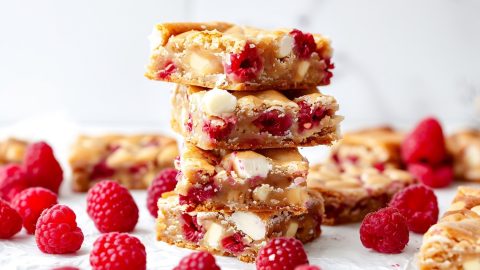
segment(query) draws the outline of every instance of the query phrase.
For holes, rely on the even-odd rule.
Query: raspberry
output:
[[[242,252],[245,250],[246,246],[244,242],[243,241],[243,235],[240,233],[236,233],[234,234],[224,238],[221,240],[221,244],[224,248],[226,250],[233,254],[237,254]]]
[[[7,239],[12,237],[21,230],[22,226],[22,219],[18,212],[14,209],[4,200],[0,199],[0,239]]]
[[[420,122],[412,132],[404,140],[401,147],[401,152],[403,160],[407,163],[427,163],[433,165],[438,164],[445,160],[447,155],[446,150],[445,141],[441,125],[435,118],[426,118]]]
[[[43,211],[36,224],[35,239],[38,247],[42,252],[50,254],[60,254],[73,253],[80,249],[84,239],[84,236],[80,228],[77,226],[75,213],[67,206],[57,204]]]
[[[237,119],[235,117],[231,117],[226,119],[224,119],[217,117],[213,117],[213,118],[209,120],[204,122],[202,129],[203,132],[206,132],[211,139],[219,140],[224,139],[229,136],[232,131],[237,123]]]
[[[408,171],[421,182],[429,187],[438,188],[449,186],[452,181],[454,177],[453,169],[451,165],[442,165],[437,167],[433,167],[428,165],[418,163],[420,164],[408,164]]]
[[[20,192],[28,187],[28,183],[23,168],[19,165],[15,164],[11,164],[1,167],[0,168],[0,198],[5,200],[10,201]]]
[[[158,211],[158,207],[157,203],[159,198],[161,197],[164,192],[172,191],[175,187],[177,183],[176,177],[179,172],[175,169],[171,168],[167,168],[159,172],[159,173],[153,181],[151,185],[148,189],[147,196],[147,207],[150,213],[153,217],[157,217]]]
[[[309,262],[302,243],[298,240],[294,238],[280,237],[272,240],[263,247],[259,252],[256,260],[256,264],[257,270],[290,270],[296,267],[301,265],[308,264]]]
[[[192,253],[182,258],[177,266],[172,269],[174,270],[220,270],[220,267],[216,263],[214,256],[208,252],[204,251]]]
[[[297,29],[295,29],[290,32],[290,34],[294,39],[294,45],[293,49],[296,55],[300,58],[309,58],[313,52],[315,52],[317,46],[316,45],[313,35],[309,33],[304,33]]]
[[[330,84],[331,79],[333,76],[332,70],[336,67],[335,66],[331,61],[330,59],[326,59],[325,62],[326,67],[325,67],[324,71],[326,74],[324,78],[322,80],[321,85],[326,85]]]
[[[93,270],[142,270],[146,269],[146,253],[145,248],[139,239],[126,233],[121,233],[114,232],[103,234],[94,242],[92,250],[90,254],[90,264]]]
[[[381,253],[400,253],[404,248],[408,242],[409,238],[409,233],[407,223],[405,218],[397,209],[390,207],[380,209],[376,212],[367,214],[363,221],[360,228],[360,238],[363,245],[367,248],[371,248]]]
[[[115,170],[109,167],[106,162],[106,159],[103,159],[94,165],[92,171],[90,175],[90,178],[94,180],[100,180],[108,178],[114,175],[115,171]]]
[[[267,132],[275,136],[280,136],[284,135],[293,123],[292,117],[291,116],[281,112],[278,110],[271,110],[261,114],[258,118],[253,121],[253,124],[262,132]]]
[[[186,239],[192,242],[196,243],[201,239],[202,239],[205,233],[202,226],[197,222],[197,218],[196,216],[192,216],[188,214],[182,214],[181,217],[183,222],[182,227],[182,229]]]
[[[295,268],[295,270],[321,270],[321,268],[317,266],[308,265],[308,264],[306,265],[302,265]]]
[[[418,233],[425,233],[431,226],[437,222],[439,213],[439,210],[436,196],[431,189],[421,184],[417,184],[406,188],[396,194],[392,199],[390,203],[390,206],[395,208],[406,218],[409,230]]]
[[[59,188],[63,180],[63,170],[55,157],[52,149],[46,142],[38,142],[30,145],[27,148],[24,160],[24,167],[29,185],[33,187],[44,187],[58,194]]]
[[[41,187],[32,187],[24,190],[15,196],[12,202],[12,206],[18,211],[23,220],[23,225],[29,234],[34,234],[37,221],[40,216],[42,211],[58,203],[56,194],[49,190]]]
[[[176,71],[176,65],[173,63],[174,62],[170,60],[165,63],[163,70],[160,70],[157,74],[157,78],[160,79],[167,79],[172,73]]]
[[[241,82],[249,80],[256,79],[263,69],[263,61],[259,54],[258,50],[253,44],[247,43],[244,48],[242,52],[235,54],[230,54],[230,61],[225,64],[225,71],[233,81]]]
[[[187,195],[179,195],[179,203],[182,205],[187,204],[192,206],[193,207],[202,202],[214,196],[215,194],[218,190],[216,186],[213,181],[212,181],[198,187],[197,186],[193,187],[188,190]]]
[[[298,115],[298,123],[299,131],[301,132],[304,130],[308,130],[316,126],[320,123],[320,121],[326,114],[327,113],[325,109],[321,107],[318,107],[314,109],[308,105],[305,101],[299,101],[298,104],[300,108]]]
[[[133,198],[127,189],[116,182],[109,180],[105,180],[98,183],[88,191],[87,200],[87,212],[88,214],[94,222],[98,230],[103,233],[112,232],[127,232],[132,231],[137,223],[139,215],[139,210]]]

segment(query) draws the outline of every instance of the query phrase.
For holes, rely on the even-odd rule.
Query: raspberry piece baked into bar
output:
[[[468,130],[459,132],[449,137],[447,140],[448,149],[453,157],[454,163],[455,174],[460,178],[466,180],[472,181],[476,181],[480,182],[480,130]]]
[[[147,188],[152,180],[161,169],[174,166],[174,160],[178,155],[178,149],[175,139],[161,135],[141,135],[114,135],[92,136],[80,136],[77,140],[73,147],[69,160],[72,169],[73,179],[73,190],[82,192],[86,191],[97,182],[106,179],[116,180],[128,188],[135,189],[143,189]]]
[[[173,95],[173,104],[172,127],[190,142],[203,149],[216,149],[221,148],[234,150],[241,149],[271,148],[305,146],[324,144],[330,144],[338,138],[338,126],[343,117],[336,115],[338,105],[335,99],[331,96],[321,94],[317,89],[305,90],[293,90],[280,92],[275,90],[255,91],[231,91],[216,89],[207,89],[194,86],[177,85]]]
[[[389,127],[380,127],[361,130],[353,132],[344,132],[342,140],[335,144],[330,154],[328,162],[336,164],[340,167],[352,166],[367,167],[375,167],[381,170],[385,168],[403,168],[400,152],[400,148],[404,135],[401,133]]]
[[[167,81],[210,88],[218,88],[232,90],[307,89],[320,85],[330,84],[331,72],[334,66],[331,62],[332,52],[329,40],[321,35],[306,33],[296,29],[280,29],[272,31],[239,26],[223,22],[212,22],[210,23],[166,23],[157,25],[150,37],[151,45],[151,56],[146,75],[149,79]]]
[[[183,147],[180,159],[176,166],[181,171],[175,191],[180,195],[180,204],[188,206],[188,210],[206,211],[226,209],[248,211],[260,211],[285,209],[295,212],[304,212],[306,207],[307,192],[306,181],[308,170],[308,161],[300,154],[296,148],[280,149],[266,149],[254,151],[203,150],[188,143]]]
[[[313,193],[309,197],[307,205],[308,211],[302,214],[295,214],[285,210],[279,211],[252,212],[248,211],[237,211],[231,212],[227,211],[209,212],[187,212],[178,202],[178,196],[166,192],[158,202],[157,239],[176,246],[192,249],[206,250],[214,254],[226,256],[232,256],[246,262],[253,262],[260,248],[264,246],[270,239],[283,236],[294,237],[305,243],[312,241],[321,235],[321,222],[323,214],[323,203],[320,195]]]
[[[462,186],[458,188],[457,193],[449,209],[440,220],[425,233],[418,257],[418,265],[421,270],[427,270],[431,269],[440,270],[475,270],[480,269],[480,189]]]
[[[349,167],[343,171],[336,166],[328,163],[314,165],[310,168],[307,180],[308,187],[321,193],[325,201],[325,213],[324,224],[331,225],[361,221],[367,213],[373,212],[387,205],[394,194],[407,186],[415,183],[415,179],[407,172],[399,169],[387,168],[381,171],[375,168],[361,167]]]
[[[0,142],[0,165],[2,165],[12,163],[21,163],[23,160],[25,153],[27,147],[29,143],[25,141],[13,138],[10,138]]]

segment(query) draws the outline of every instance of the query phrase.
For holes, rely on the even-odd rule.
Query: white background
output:
[[[224,20],[267,28],[295,27],[328,35],[334,41],[336,70],[332,85],[323,91],[334,94],[340,102],[342,113],[347,117],[346,126],[382,123],[409,125],[425,115],[435,115],[448,124],[458,126],[479,124],[480,111],[475,112],[475,103],[480,103],[480,0],[401,0],[391,1],[379,0],[365,1],[351,0],[319,1],[315,0],[227,1],[223,0],[185,1],[162,1],[158,0],[120,1],[21,0],[15,1],[1,0],[0,5],[0,126],[49,112],[63,116],[76,122],[98,124],[109,123],[150,125],[153,129],[167,122],[169,112],[168,101],[170,85],[146,80],[143,75],[148,56],[148,44],[147,37],[155,23],[169,21],[191,21]]]

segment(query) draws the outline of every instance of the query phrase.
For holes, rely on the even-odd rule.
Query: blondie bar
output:
[[[74,145],[69,160],[72,169],[73,179],[73,190],[82,192],[86,191],[97,182],[106,179],[111,179],[116,180],[128,188],[137,189],[143,189],[148,187],[151,181],[159,171],[165,168],[174,166],[174,160],[178,155],[178,150],[176,141],[172,138],[161,135],[104,135],[102,136],[80,136]]]
[[[24,157],[26,149],[29,143],[26,141],[14,138],[10,138],[0,142],[0,165],[3,165],[11,163],[21,163]]]
[[[453,158],[454,162],[454,168],[456,176],[461,179],[472,181],[480,181],[480,130],[466,130],[457,133],[451,136],[447,140],[447,145],[450,152]]]
[[[357,222],[362,220],[366,214],[373,212],[387,205],[394,194],[409,185],[415,183],[415,179],[407,172],[399,169],[391,168],[387,168],[380,170],[370,167],[358,167],[352,166],[342,170],[333,164],[328,163],[324,164],[317,164],[311,167],[308,175],[307,182],[308,188],[319,191],[323,195],[325,202],[325,213],[324,224],[331,225],[352,222]]]
[[[325,144],[330,144],[338,138],[338,125],[343,118],[335,114],[338,109],[338,105],[335,99],[331,96],[321,94],[317,89],[305,90],[293,90],[280,92],[275,90],[255,91],[231,91],[216,89],[207,89],[193,86],[177,85],[173,95],[173,104],[172,127],[190,142],[203,149],[215,149],[220,148],[233,150],[244,149],[292,147]]]
[[[182,150],[180,158],[176,165],[181,174],[175,190],[179,196],[181,205],[187,205],[189,210],[206,211],[225,209],[247,211],[259,211],[285,209],[295,212],[305,212],[307,193],[306,178],[308,171],[308,161],[300,154],[296,148],[280,149],[266,149],[253,151],[203,150],[191,144],[186,143]]]
[[[329,40],[321,35],[305,33],[295,29],[281,29],[270,31],[248,27],[239,26],[223,22],[212,22],[208,23],[166,23],[157,25],[150,37],[151,45],[151,56],[146,75],[149,79],[167,81],[210,88],[218,88],[232,90],[307,89],[320,85],[328,85],[332,76],[331,71],[334,67],[331,61],[332,51]]]
[[[340,167],[352,166],[367,167],[375,167],[379,169],[392,168],[403,168],[401,157],[400,148],[404,135],[390,127],[379,127],[361,130],[353,132],[347,132],[343,134],[343,138],[334,146],[329,157],[329,162],[336,164]]]
[[[456,195],[449,209],[440,220],[427,231],[423,238],[423,242],[419,254],[418,266],[422,270],[476,270],[480,269],[480,189],[468,187],[459,187]]]
[[[285,210],[257,212],[244,211],[192,212],[186,212],[184,207],[180,205],[178,196],[171,193],[165,193],[158,202],[157,239],[172,245],[192,249],[206,250],[218,255],[233,256],[245,262],[253,262],[260,248],[273,238],[284,236],[289,237],[294,237],[305,243],[312,241],[321,235],[321,222],[323,214],[323,202],[320,195],[312,192],[308,197],[307,212],[302,214],[296,214]]]

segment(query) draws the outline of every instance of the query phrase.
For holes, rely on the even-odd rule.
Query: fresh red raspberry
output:
[[[406,137],[401,146],[401,152],[403,160],[407,163],[427,163],[433,165],[439,164],[446,159],[447,155],[444,136],[441,125],[435,118],[426,118],[420,122],[412,132]]]
[[[256,79],[263,69],[263,60],[254,44],[247,43],[244,48],[242,52],[235,54],[230,54],[230,61],[225,63],[225,71],[231,79],[238,82],[242,82],[250,80]]]
[[[193,216],[188,214],[183,214],[181,215],[182,221],[182,228],[185,238],[190,241],[196,243],[201,239],[202,239],[205,233],[204,229],[203,228],[197,221],[197,216]]]
[[[308,58],[310,57],[312,53],[316,51],[317,46],[314,39],[313,35],[309,33],[304,33],[297,29],[295,29],[290,32],[290,34],[294,39],[294,46],[293,50],[298,57],[303,59]]]
[[[23,225],[29,234],[34,234],[37,221],[40,216],[42,211],[58,203],[56,194],[49,190],[41,187],[32,187],[24,190],[15,196],[12,202],[12,206],[18,211],[23,220]]]
[[[68,207],[64,205],[59,205],[57,204],[43,211],[36,224],[35,238],[38,248],[43,252],[49,254],[60,254],[73,253],[80,249],[84,239],[84,236],[81,229],[77,226],[75,213]]]
[[[290,115],[283,113],[278,110],[271,110],[262,114],[256,119],[252,122],[258,129],[259,127],[260,132],[267,132],[275,136],[280,136],[285,135],[287,131],[293,123],[292,117]]]
[[[93,166],[92,171],[90,175],[90,178],[94,180],[102,180],[107,179],[115,174],[115,170],[109,167],[106,162],[106,158],[97,163]]]
[[[431,226],[437,222],[439,213],[439,210],[436,196],[431,189],[421,184],[417,184],[406,188],[396,194],[392,199],[390,203],[390,206],[395,208],[406,218],[409,230],[418,233],[425,233]]]
[[[360,238],[363,245],[367,248],[371,248],[376,251],[382,253],[400,253],[408,243],[409,239],[409,233],[406,219],[397,209],[390,207],[386,207],[372,213],[369,213],[364,219],[360,228]]]
[[[24,173],[23,169],[20,165],[16,164],[11,164],[1,167],[0,168],[0,198],[5,200],[10,201],[20,192],[27,188],[28,188],[28,183],[26,178],[26,174]]]
[[[220,267],[216,263],[214,256],[208,252],[204,251],[192,253],[182,258],[177,266],[172,269],[174,270],[220,270]]]
[[[211,139],[220,140],[227,138],[233,130],[236,125],[237,121],[236,117],[230,117],[226,119],[216,117],[213,118],[204,122],[202,129],[203,132],[206,132]]]
[[[23,163],[30,187],[44,187],[58,194],[59,188],[63,180],[63,170],[55,157],[52,149],[46,142],[39,142],[28,145]]]
[[[236,233],[226,237],[221,240],[221,244],[225,250],[226,250],[235,255],[244,251],[246,247],[246,245],[243,241],[243,234],[238,232]]]
[[[159,173],[152,182],[151,186],[148,188],[147,195],[147,207],[150,213],[153,217],[157,217],[158,213],[158,207],[157,203],[162,194],[166,192],[171,191],[176,187],[177,182],[176,178],[178,174],[177,170],[172,168],[168,168],[159,172]]]
[[[298,104],[300,108],[298,115],[298,127],[300,132],[305,131],[303,130],[308,130],[318,125],[323,118],[326,114],[327,112],[324,108],[320,107],[315,108],[315,109],[310,106],[304,101],[299,101]]]
[[[452,165],[446,164],[448,165],[441,165],[437,167],[434,167],[424,164],[417,163],[419,164],[408,164],[408,171],[416,178],[421,182],[426,185],[433,188],[439,188],[449,186],[453,180],[454,174]]]
[[[326,74],[324,78],[322,80],[321,85],[326,85],[330,84],[331,79],[333,76],[333,75],[332,71],[335,67],[334,63],[331,62],[331,59],[326,59],[325,62],[325,67],[324,71]]]
[[[170,60],[165,63],[164,68],[157,73],[157,78],[163,80],[163,79],[167,79],[172,73],[176,71],[176,66],[173,62],[173,61]]]
[[[22,219],[18,212],[14,209],[4,200],[0,199],[0,239],[7,239],[12,237],[21,230],[22,226]]]
[[[105,180],[98,183],[89,190],[87,196],[87,212],[88,214],[94,222],[98,230],[103,233],[112,232],[129,232],[133,230],[137,223],[139,215],[139,210],[133,198],[128,190],[116,182],[109,180]]]
[[[139,239],[126,233],[111,232],[111,233],[102,234],[93,244],[93,248],[90,254],[90,264],[93,270],[142,270],[146,269],[146,253],[145,248]]]
[[[302,265],[295,268],[295,270],[321,270],[321,268],[320,267],[306,264],[307,265]]]
[[[192,187],[188,190],[187,195],[179,195],[179,203],[182,205],[188,204],[194,207],[200,203],[214,196],[218,190],[217,187],[213,181],[207,183],[200,186],[196,186]]]
[[[280,237],[272,240],[263,247],[259,252],[256,261],[256,266],[257,270],[290,270],[296,267],[301,265],[308,264],[308,259],[302,243],[298,240],[294,238]]]

